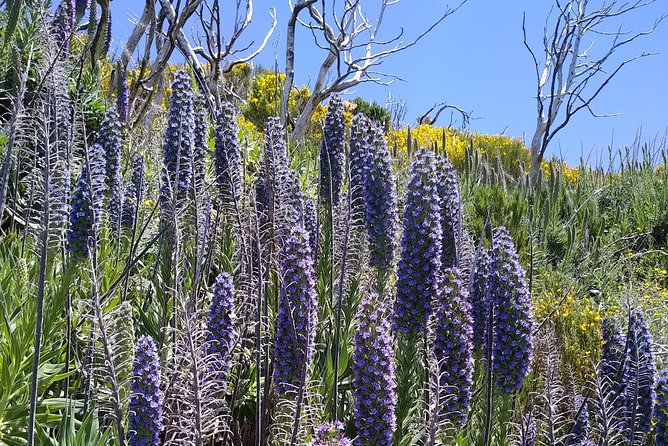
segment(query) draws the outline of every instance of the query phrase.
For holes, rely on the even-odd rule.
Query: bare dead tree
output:
[[[218,88],[222,74],[228,72],[237,64],[248,62],[257,56],[266,45],[276,26],[276,12],[271,8],[272,25],[261,43],[254,49],[254,40],[244,46],[240,45],[240,39],[249,26],[253,17],[253,0],[232,0],[233,6],[222,5],[223,0],[177,0],[174,5],[171,0],[146,0],[144,11],[138,20],[120,56],[117,66],[117,82],[122,81],[128,66],[140,43],[144,38],[145,46],[143,57],[139,61],[139,74],[136,84],[139,88],[134,88],[131,96],[134,100],[137,95],[145,94],[145,100],[150,101],[154,90],[160,85],[162,76],[175,50],[180,52],[185,58],[192,70],[200,90],[208,99],[207,103],[210,108],[214,107],[218,96]],[[204,45],[194,46],[191,42],[193,36],[189,36],[185,30],[193,16],[198,16],[204,38],[195,37]],[[223,22],[222,15],[234,14],[234,19],[230,35],[226,38],[221,28]],[[134,122],[139,122],[142,116],[137,116]],[[147,111],[147,106],[138,109]]]
[[[641,32],[624,31],[621,26],[616,29],[607,28],[613,22],[655,2],[655,0],[609,0],[592,9],[589,0],[555,0],[555,4],[546,21],[543,38],[543,58],[541,62],[527,41],[526,16],[523,21],[524,44],[533,58],[537,83],[536,99],[537,105],[537,124],[531,143],[531,158],[530,177],[534,182],[539,178],[542,159],[549,144],[556,134],[565,127],[578,112],[585,110],[595,117],[612,116],[594,113],[592,103],[626,65],[653,53],[643,52],[622,60],[615,60],[617,51],[640,38],[651,34],[667,15],[660,16],[649,29]]]
[[[221,29],[221,13],[226,16],[230,11],[221,11],[221,0],[213,0],[213,2],[204,2],[198,13],[202,30],[204,34],[204,43],[192,50],[207,62],[208,70],[208,80],[211,90],[215,91],[221,80],[223,74],[230,72],[234,66],[251,61],[265,48],[277,24],[275,8],[271,8],[269,13],[272,20],[272,24],[259,45],[253,50],[254,41],[238,48],[239,40],[248,28],[253,17],[253,2],[249,0],[235,0],[235,18],[229,38],[225,38]]]
[[[296,22],[300,24],[311,31],[316,45],[326,53],[317,73],[311,95],[296,121],[291,137],[295,142],[303,139],[308,124],[318,104],[336,92],[342,92],[363,82],[371,82],[385,86],[398,78],[395,74],[380,72],[377,67],[388,57],[414,46],[448,17],[457,11],[468,0],[463,0],[455,7],[446,7],[443,13],[423,31],[410,41],[406,42],[402,41],[404,30],[400,29],[394,37],[387,40],[380,40],[379,36],[385,16],[392,6],[398,4],[400,0],[382,0],[379,10],[374,20],[370,19],[361,0],[346,0],[338,5],[336,1],[299,0],[294,6],[290,3],[292,14],[288,24],[286,58],[285,64],[286,80],[283,93],[283,101],[286,105],[292,87],[294,75],[294,55]],[[299,18],[300,10],[309,10],[309,22]],[[284,104],[283,108],[284,116],[286,112]]]
[[[442,113],[446,110],[451,110],[452,112],[450,122],[448,127],[452,127],[456,120],[455,115],[461,116],[461,130],[467,128],[470,123],[471,119],[476,119],[472,114],[472,112],[467,111],[460,107],[443,101],[434,104],[433,106],[417,119],[418,125],[427,124],[435,124]],[[430,116],[434,113],[433,117]]]
[[[284,126],[287,120],[289,96],[294,80],[295,37],[296,27],[299,15],[301,11],[315,4],[318,0],[299,0],[293,7],[290,3],[291,13],[288,23],[287,30],[286,55],[286,68],[285,73],[286,77],[285,86],[282,96],[281,122]]]

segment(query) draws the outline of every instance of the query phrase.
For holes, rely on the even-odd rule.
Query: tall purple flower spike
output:
[[[320,156],[320,181],[321,195],[327,205],[330,203],[337,205],[339,202],[345,167],[345,123],[343,103],[339,95],[334,95],[330,100],[325,120]]]
[[[423,331],[431,314],[433,304],[437,297],[441,262],[440,258],[441,234],[439,197],[438,196],[435,158],[432,152],[422,148],[412,165],[412,177],[408,185],[403,221],[404,228],[403,233],[401,258],[398,265],[397,278],[397,295],[394,307],[394,327],[404,333],[415,332],[419,333]]]
[[[372,142],[367,159],[365,182],[366,223],[369,246],[369,264],[384,272],[393,265],[396,246],[396,234],[398,226],[396,185],[389,151],[385,142],[383,132],[375,126],[372,130]]]
[[[132,393],[129,405],[128,424],[129,431],[128,440],[130,446],[159,446],[161,442],[160,434],[163,428],[162,412],[163,400],[163,395],[160,389],[160,366],[157,349],[154,342],[151,338],[145,336],[140,338],[135,348],[135,354],[133,364],[133,372],[131,385]]]
[[[317,297],[315,287],[315,275],[308,234],[302,224],[296,223],[285,240],[282,270],[282,282],[278,306],[277,327],[274,349],[274,378],[277,393],[282,394],[295,389],[303,380],[304,367],[308,367],[313,355],[317,317]]]
[[[393,342],[390,324],[384,302],[380,300],[375,292],[371,292],[363,298],[358,311],[358,327],[354,340],[354,351],[352,367],[355,402],[353,417],[357,435],[355,442],[356,446],[372,445],[391,446],[394,433],[396,429],[396,416],[395,411],[397,402]]]
[[[492,241],[492,266],[493,272],[491,292],[491,297],[494,308],[493,358],[492,367],[497,387],[502,394],[509,394],[521,387],[529,370],[533,337],[533,326],[531,310],[531,300],[526,280],[526,274],[519,262],[519,258],[513,240],[505,227],[499,227],[494,230]]]
[[[439,382],[443,397],[439,405],[442,419],[456,426],[463,426],[470,410],[471,390],[473,382],[472,323],[466,289],[463,283],[461,271],[455,268],[444,270],[442,285],[438,300],[438,306],[434,314],[434,354],[438,362]]]

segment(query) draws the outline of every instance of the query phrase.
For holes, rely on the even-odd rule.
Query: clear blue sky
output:
[[[368,84],[357,87],[346,96],[352,98],[359,96],[385,105],[388,95],[405,100],[407,105],[406,121],[412,123],[437,101],[447,101],[472,112],[479,118],[471,123],[471,130],[488,133],[504,133],[510,136],[531,138],[536,120],[535,90],[536,84],[532,61],[522,42],[522,14],[526,12],[529,37],[534,48],[540,50],[544,22],[552,2],[548,0],[526,0],[500,1],[470,0],[457,13],[451,16],[415,47],[389,58],[383,64],[380,70],[400,76],[404,81],[396,81],[389,87]],[[581,155],[588,156],[591,152],[603,154],[603,160],[607,160],[607,148],[614,139],[614,147],[631,145],[642,127],[643,140],[651,141],[664,135],[668,126],[668,20],[655,33],[632,44],[618,54],[616,61],[644,51],[659,52],[654,56],[642,59],[624,68],[593,105],[596,113],[624,113],[619,117],[595,118],[583,111],[554,140],[549,152],[562,156],[570,163],[577,163]],[[286,25],[289,12],[287,0],[256,0],[254,18],[244,42],[261,40],[270,23],[268,11],[271,6],[277,9],[278,25],[266,49],[254,62],[272,68],[277,56],[279,69],[283,69]],[[404,0],[388,10],[380,38],[394,37],[402,26],[405,30],[403,41],[408,41],[440,14],[444,3],[437,0]],[[311,84],[326,53],[314,45],[310,32],[302,31],[297,35],[296,80],[297,84]],[[112,50],[117,50],[133,29],[128,17],[141,13],[143,0],[112,0],[113,36]],[[668,1],[659,0],[654,4],[626,16],[623,22],[611,24],[612,29],[622,25],[626,30],[641,31],[651,27],[657,17],[668,11]],[[362,4],[371,11],[378,10],[379,0],[362,0]],[[230,0],[221,0],[222,7],[232,7],[234,2]],[[441,116],[441,123],[449,122],[449,117]]]

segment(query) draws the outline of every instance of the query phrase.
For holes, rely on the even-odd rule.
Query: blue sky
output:
[[[407,103],[406,121],[412,123],[437,101],[447,101],[472,112],[478,118],[469,125],[473,131],[504,134],[530,139],[536,124],[535,77],[532,59],[522,43],[522,15],[526,13],[529,38],[534,48],[540,49],[543,27],[552,2],[547,0],[530,0],[498,1],[470,0],[458,12],[451,16],[416,46],[386,59],[380,69],[403,78],[388,87],[371,84],[360,85],[348,94],[349,99],[358,96],[385,105],[389,94]],[[607,161],[607,148],[611,143],[616,147],[632,145],[641,128],[643,141],[651,141],[664,135],[668,126],[668,20],[653,34],[633,43],[618,54],[618,61],[644,51],[660,53],[643,59],[624,68],[592,106],[597,113],[623,113],[618,117],[594,118],[582,111],[554,140],[548,152],[564,157],[571,164],[590,156],[592,162]],[[276,7],[278,25],[266,49],[254,62],[272,68],[277,57],[279,69],[283,68],[285,31],[289,12],[287,0],[256,0],[254,18],[244,42],[261,40],[270,24],[268,8]],[[404,41],[408,41],[442,13],[444,2],[435,0],[404,0],[388,10],[380,38],[394,37],[403,26]],[[311,33],[303,30],[297,34],[296,84],[312,84],[325,53],[314,45]],[[143,0],[112,0],[113,32],[112,50],[119,48],[133,29],[129,18],[142,12]],[[668,11],[668,3],[659,0],[654,4],[626,16],[622,22],[611,23],[611,31],[619,26],[630,31],[642,31],[651,27],[657,17]],[[379,0],[362,0],[362,4],[370,11],[378,10]],[[221,0],[222,7],[231,7],[234,1]],[[450,117],[442,116],[439,123],[446,123]]]

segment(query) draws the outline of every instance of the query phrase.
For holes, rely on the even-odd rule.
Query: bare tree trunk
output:
[[[285,72],[286,78],[282,95],[281,112],[281,122],[284,126],[287,120],[289,96],[294,80],[295,43],[295,31],[298,15],[304,9],[315,3],[318,0],[300,0],[295,6],[288,22],[287,31],[286,53]]]
[[[541,165],[544,153],[543,143],[547,127],[546,123],[539,118],[537,123],[537,127],[533,136],[530,149],[531,155],[531,164],[529,172],[529,177],[532,183],[536,183],[540,177],[540,173]]]
[[[323,99],[318,95],[312,95],[309,99],[299,117],[291,134],[291,139],[296,142],[300,142],[304,140],[305,135],[308,125],[313,114],[316,108],[320,103]]]
[[[326,89],[325,84],[328,73],[336,60],[337,56],[335,52],[329,52],[321,67],[312,93],[300,115],[291,134],[291,139],[296,142],[300,142],[304,139],[307,127],[314,112],[317,106],[332,93],[336,92],[336,84]]]

